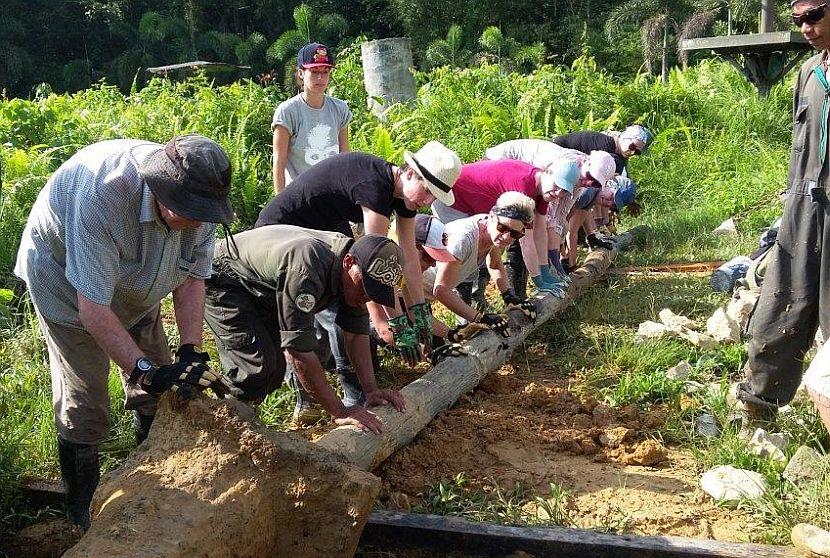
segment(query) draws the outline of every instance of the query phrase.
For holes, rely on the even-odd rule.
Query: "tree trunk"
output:
[[[661,79],[661,83],[666,83],[668,78],[668,35],[669,19],[670,18],[666,17],[663,28],[662,58]]]
[[[351,427],[338,427],[316,441],[317,445],[345,457],[363,470],[372,470],[398,449],[407,445],[438,413],[451,407],[462,395],[471,391],[490,373],[498,369],[509,357],[513,349],[519,345],[539,326],[572,303],[602,277],[618,250],[631,244],[643,229],[638,227],[616,238],[616,248],[611,252],[600,250],[591,253],[583,266],[574,275],[565,299],[557,299],[551,296],[536,297],[538,314],[536,322],[531,322],[518,310],[511,311],[509,317],[512,335],[507,340],[488,330],[477,336],[469,343],[469,356],[447,358],[423,376],[400,390],[406,399],[407,408],[403,414],[384,406],[375,411],[385,424],[382,435],[360,432]]]

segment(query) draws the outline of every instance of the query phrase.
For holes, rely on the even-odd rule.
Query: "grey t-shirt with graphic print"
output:
[[[309,106],[300,94],[283,102],[276,108],[271,126],[272,132],[278,124],[289,130],[290,140],[285,170],[287,184],[294,180],[299,174],[321,161],[339,152],[339,134],[341,129],[347,126],[353,116],[345,101],[325,96],[322,108],[316,109]]]

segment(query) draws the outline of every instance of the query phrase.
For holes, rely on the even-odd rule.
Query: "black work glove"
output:
[[[613,244],[609,238],[595,232],[590,234],[586,238],[587,242],[590,248],[594,249],[601,248],[608,250],[613,250]]]
[[[176,356],[177,362],[187,362],[207,364],[210,360],[210,355],[206,352],[197,352],[194,344],[184,344],[175,352]]]
[[[488,326],[481,323],[473,322],[459,325],[449,331],[447,337],[452,343],[460,343],[471,339],[483,331],[489,329]]]
[[[439,346],[432,351],[429,356],[430,361],[433,367],[449,357],[457,357],[464,356],[469,354],[465,347],[458,343],[446,343]]]
[[[233,386],[222,376],[214,372],[205,363],[183,362],[178,362],[151,369],[138,378],[138,385],[147,392],[158,395],[168,390],[175,392],[185,398],[190,399],[195,398],[198,392],[210,387],[218,397],[223,398],[227,395],[236,395],[241,393],[239,389]],[[134,370],[131,382],[136,374],[137,370]]]
[[[512,289],[508,289],[501,293],[502,298],[505,304],[505,310],[508,311],[512,308],[518,309],[531,320],[535,321],[537,316],[537,311],[535,303],[528,299],[522,299],[515,295]]]
[[[568,259],[564,258],[560,260],[561,265],[564,271],[568,274],[574,271],[577,267],[576,265],[572,266],[570,264]]]
[[[504,301],[505,305],[519,305],[522,301],[514,292],[512,289],[508,289],[500,293],[503,301]]]
[[[483,324],[499,334],[503,337],[509,337],[509,326],[507,320],[503,315],[491,313],[482,313],[476,320],[477,323]]]

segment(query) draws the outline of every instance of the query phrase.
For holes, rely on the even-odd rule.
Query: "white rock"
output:
[[[665,308],[659,311],[658,316],[661,322],[670,328],[684,327],[693,330],[697,328],[694,321],[685,316],[675,314],[669,308]]]
[[[786,462],[786,457],[784,453],[789,442],[786,435],[778,433],[771,434],[760,428],[758,428],[753,435],[749,443],[749,448],[755,455],[781,462]]]
[[[711,350],[715,348],[719,345],[718,341],[709,335],[700,333],[695,331],[684,328],[677,334],[681,338],[686,340],[705,351]]]
[[[793,456],[783,472],[782,477],[792,483],[797,484],[803,481],[818,478],[821,474],[825,467],[824,463],[826,458],[813,448],[806,446],[800,446]]]
[[[727,316],[733,320],[738,326],[740,333],[745,331],[752,312],[756,304],[759,295],[750,289],[742,288],[735,293],[739,296],[732,298],[727,306],[726,312]]]
[[[681,360],[678,364],[671,368],[666,371],[666,377],[673,380],[683,380],[687,379],[691,371],[691,367],[687,360]]]
[[[689,380],[684,383],[684,391],[688,394],[692,394],[697,393],[706,387],[701,383],[694,381]]]
[[[767,490],[766,482],[763,476],[756,472],[736,468],[729,465],[723,465],[712,469],[706,472],[701,476],[700,485],[704,491],[718,501],[738,501],[742,499],[756,499],[762,496]]]
[[[729,218],[720,224],[717,228],[712,231],[712,234],[719,236],[737,235],[738,231],[733,218]]]
[[[642,341],[661,337],[669,333],[669,329],[664,324],[651,321],[646,321],[638,325],[638,330],[635,337],[636,341]]]
[[[730,318],[724,309],[718,308],[706,322],[706,332],[717,341],[722,342],[736,342],[740,341],[740,330],[737,322]]]

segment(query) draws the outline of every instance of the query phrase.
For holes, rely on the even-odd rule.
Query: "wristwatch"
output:
[[[129,383],[135,383],[144,375],[151,371],[154,367],[151,361],[146,357],[142,356],[137,360],[134,368],[129,378]]]

